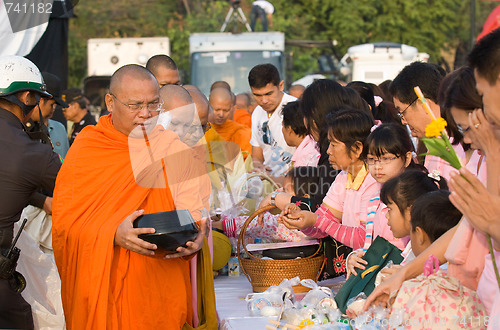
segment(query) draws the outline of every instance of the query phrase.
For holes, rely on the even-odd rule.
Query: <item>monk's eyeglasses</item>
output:
[[[157,112],[162,110],[164,102],[162,101],[144,104],[127,104],[118,99],[114,94],[110,93],[108,93],[112,96],[119,102],[125,106],[129,107],[130,112],[136,113],[141,111],[145,108],[147,108],[149,112],[150,111],[155,111]]]

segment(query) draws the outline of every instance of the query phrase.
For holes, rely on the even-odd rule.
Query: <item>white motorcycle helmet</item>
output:
[[[26,111],[31,107],[25,105],[15,97],[15,93],[26,91],[30,91],[38,93],[41,97],[52,97],[47,91],[40,71],[34,63],[24,57],[18,56],[2,56],[0,59],[0,97],[20,106],[23,111],[24,115],[29,114]]]

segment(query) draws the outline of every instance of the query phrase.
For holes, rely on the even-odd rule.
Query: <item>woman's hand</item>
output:
[[[363,266],[368,264],[368,262],[362,258],[365,254],[365,251],[361,251],[357,252],[353,252],[348,258],[347,266],[348,272],[349,273],[355,275],[353,276],[357,276],[357,271],[356,273],[355,268],[357,268],[361,270],[363,270],[367,267]]]
[[[318,216],[316,214],[309,211],[304,211],[300,210],[296,210],[287,213],[282,216],[280,215],[279,221],[284,224],[287,228],[292,229],[299,229],[299,230],[310,227],[314,226],[316,222]]]
[[[374,290],[368,297],[363,308],[363,312],[366,312],[371,305],[381,305],[384,307],[388,307],[388,303],[391,293],[398,291],[401,287],[405,279],[405,275],[404,268],[402,268],[389,277],[378,286]]]
[[[491,125],[487,120],[484,115],[482,109],[478,109],[473,112],[469,114],[469,123],[471,138],[477,146],[488,158],[493,157],[500,157],[500,145],[499,141],[495,138],[494,131]]]

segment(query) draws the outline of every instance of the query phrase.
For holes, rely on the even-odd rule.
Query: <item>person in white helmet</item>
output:
[[[51,196],[55,183],[55,179],[61,165],[59,156],[53,152],[50,145],[40,143],[37,139],[32,140],[25,130],[24,124],[28,121],[34,109],[41,97],[51,97],[46,91],[42,76],[39,70],[31,61],[19,56],[2,56],[0,60],[0,170],[2,174],[0,178],[0,328],[34,329],[30,305],[23,298],[20,294],[26,282],[21,274],[15,271],[19,251],[9,254],[9,250],[13,241],[13,226],[20,218],[21,212],[28,203],[41,208],[51,209],[52,199],[37,192],[41,189]]]

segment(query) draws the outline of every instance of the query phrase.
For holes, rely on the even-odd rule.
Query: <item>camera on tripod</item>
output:
[[[221,28],[220,32],[224,32],[229,23],[232,23],[233,21],[243,23],[249,32],[253,32],[240,6],[241,2],[241,0],[228,0],[228,1],[231,5],[231,6],[227,14],[224,22]],[[234,30],[235,28],[235,33],[236,31],[237,25],[235,25]]]

